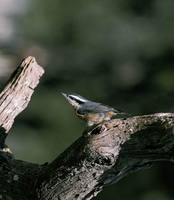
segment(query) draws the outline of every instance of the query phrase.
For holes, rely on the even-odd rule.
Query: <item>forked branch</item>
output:
[[[6,136],[12,125],[16,116],[26,108],[43,72],[43,70],[36,62],[34,58],[30,57],[22,62],[10,79],[7,85],[0,95],[0,125],[3,129],[0,133],[0,142],[1,146],[0,161],[0,199],[25,200],[29,200],[33,199],[38,200],[74,200],[91,199],[101,191],[107,185],[115,183],[123,177],[134,171],[148,167],[154,162],[163,160],[174,161],[174,113],[162,113],[140,116],[135,116],[123,119],[114,119],[104,123],[90,130],[85,131],[87,134],[83,135],[73,144],[53,161],[49,164],[40,165],[18,160],[7,156],[2,150],[4,142],[3,138],[4,134]]]

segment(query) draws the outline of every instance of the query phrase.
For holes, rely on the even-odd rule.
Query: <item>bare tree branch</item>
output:
[[[79,139],[52,163],[46,167],[45,172],[43,171],[43,177],[38,184],[39,186],[38,191],[39,199],[64,199],[68,200],[73,199],[90,199],[99,193],[105,185],[111,184],[116,182],[129,173],[141,169],[148,167],[154,161],[164,160],[173,161],[174,135],[173,131],[174,119],[174,113],[159,113],[150,115],[132,117],[125,119],[115,119],[105,123],[90,132],[87,136],[83,136]]]
[[[41,165],[29,163],[24,161],[16,160],[12,157],[6,155],[4,151],[0,151],[0,199],[25,200],[57,200],[55,199],[71,200],[75,199],[79,200],[92,198],[100,192],[106,186],[115,183],[128,174],[141,169],[151,166],[154,162],[164,160],[174,162],[174,113],[158,113],[149,115],[128,117],[124,119],[114,119],[94,127],[90,130],[86,130],[80,138],[52,162],[48,164]],[[37,64],[34,58],[29,57],[22,63],[13,75],[5,88],[0,95],[0,124],[3,129],[1,132],[7,134],[13,123],[15,117],[27,106],[33,92],[38,83],[40,77],[43,73],[43,69]],[[0,141],[2,145],[2,135],[0,132]]]
[[[29,102],[34,91],[34,88],[38,85],[40,77],[41,77],[44,72],[43,68],[37,64],[37,63],[34,57],[29,57],[24,60],[14,72],[10,78],[5,88],[4,89],[0,94],[0,125],[1,129],[0,134],[0,146],[2,150],[4,147],[4,141],[6,137],[8,132],[12,126],[14,121],[15,117],[26,108]]]
[[[14,121],[14,118],[21,112],[26,108],[34,91],[34,88],[38,85],[39,81],[39,79],[42,75],[44,73],[43,68],[38,65],[33,57],[29,57],[25,59],[15,71],[11,77],[7,85],[0,95],[0,126],[4,128],[7,132],[9,131]]]

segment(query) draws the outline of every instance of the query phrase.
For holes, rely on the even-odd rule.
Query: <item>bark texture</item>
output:
[[[153,162],[166,160],[169,161],[174,161],[174,113],[159,113],[148,115],[127,117],[129,118],[116,119],[103,123],[89,130],[85,130],[83,135],[52,162],[47,164],[40,165],[26,162],[14,159],[11,154],[5,151],[6,147],[4,143],[4,138],[12,125],[15,117],[27,106],[33,92],[39,81],[40,76],[43,74],[43,70],[36,62],[34,58],[30,57],[23,61],[23,62],[12,76],[4,90],[0,95],[0,124],[2,129],[0,133],[1,148],[0,155],[0,199],[27,200],[54,200],[91,199],[95,196],[106,186],[115,183],[128,174],[140,169],[143,169],[152,165]]]
[[[97,195],[102,190],[104,186],[115,183],[129,173],[141,169],[151,166],[152,163],[156,161],[165,160],[173,161],[174,149],[174,134],[173,130],[174,120],[174,114],[170,113],[159,113],[157,114],[131,117],[126,119],[114,119],[99,126],[93,130],[86,137],[85,135],[80,138],[69,148],[52,163],[45,167],[42,178],[38,181],[38,193],[40,199],[80,199],[90,199]]]
[[[0,95],[0,126],[5,129],[6,134],[10,129],[13,123],[16,116],[26,108],[29,102],[34,91],[34,88],[38,85],[40,76],[42,76],[43,72],[44,72],[42,68],[36,63],[35,58],[31,57],[29,57],[24,60],[14,72],[11,77],[7,85]]]

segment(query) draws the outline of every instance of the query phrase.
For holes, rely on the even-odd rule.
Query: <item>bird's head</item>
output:
[[[77,94],[70,94],[62,93],[62,94],[67,100],[76,110],[80,108],[82,105],[88,101],[90,101],[85,98]]]

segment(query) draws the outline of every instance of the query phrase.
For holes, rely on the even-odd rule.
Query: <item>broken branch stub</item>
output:
[[[27,57],[19,66],[14,72],[10,78],[6,86],[2,92],[0,94],[0,127],[4,129],[6,134],[9,131],[13,124],[15,117],[24,110],[27,106],[30,100],[36,86],[38,85],[40,77],[42,76],[44,72],[43,68],[39,65],[37,63],[34,57]]]

